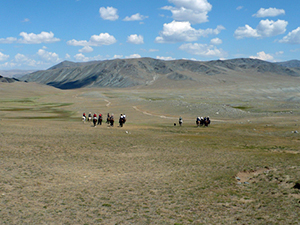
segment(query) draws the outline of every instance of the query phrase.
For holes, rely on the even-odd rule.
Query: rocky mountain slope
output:
[[[166,61],[149,58],[141,58],[137,59],[119,59],[103,61],[97,61],[81,63],[76,63],[65,61],[44,71],[39,71],[23,76],[20,80],[31,82],[35,82],[53,86],[62,89],[71,89],[85,87],[130,87],[140,85],[153,85],[165,82],[172,82],[177,81],[198,83],[202,82],[221,81],[219,80],[232,82],[237,79],[251,79],[251,76],[271,75],[300,77],[300,71],[296,68],[290,68],[285,66],[256,59],[244,58],[225,60],[208,61],[204,62],[202,61],[180,60]]]

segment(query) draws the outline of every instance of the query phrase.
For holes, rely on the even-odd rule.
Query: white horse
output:
[[[86,120],[86,117],[84,116],[82,116],[82,119],[81,119],[84,124]]]

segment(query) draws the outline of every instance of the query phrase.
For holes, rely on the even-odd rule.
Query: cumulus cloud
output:
[[[139,13],[138,13],[136,14],[135,14],[129,17],[127,16],[122,20],[125,21],[138,21],[143,20],[147,18],[148,18],[148,16],[144,16]]]
[[[78,51],[84,53],[92,52],[94,49],[92,47],[88,46],[84,46],[83,48]]]
[[[116,8],[110,7],[104,8],[106,7],[101,7],[99,10],[100,15],[102,19],[107,20],[114,21],[118,19],[119,18],[118,13]]]
[[[98,35],[92,35],[89,41],[85,40],[77,40],[73,39],[68,41],[67,42],[68,45],[77,46],[83,46],[83,48],[78,52],[89,52],[93,51],[92,47],[90,46],[95,46],[110,45],[116,43],[117,41],[114,36],[111,35],[107,33],[102,33]]]
[[[1,52],[0,53],[0,61],[4,61],[8,59],[9,57],[9,55],[6,55]]]
[[[11,63],[15,66],[20,66],[24,65],[32,67],[36,67],[38,63],[35,60],[28,57],[22,54],[18,53],[19,54],[15,55],[14,60],[16,62]]]
[[[251,56],[248,58],[257,59],[263,60],[265,61],[269,61],[274,59],[274,57],[269,54],[266,54],[263,50],[262,52],[258,52],[256,56]]]
[[[166,61],[175,60],[175,58],[171,57],[169,57],[157,56],[156,59],[165,60]]]
[[[44,61],[48,62],[52,62],[55,63],[60,61],[58,54],[50,52],[47,51],[43,49],[39,49],[37,53],[40,58]]]
[[[17,42],[17,38],[12,37],[8,37],[6,38],[0,38],[0,43],[3,44],[10,44],[16,42]]]
[[[61,41],[60,40],[59,38],[55,38],[53,33],[51,32],[42,32],[39,34],[29,33],[29,34],[25,32],[21,32],[20,35],[23,38],[18,40],[19,43],[30,44],[50,43]]]
[[[133,35],[128,36],[127,41],[128,43],[137,44],[144,44],[143,37],[143,36],[135,34],[131,34]]]
[[[115,55],[114,54],[113,59],[116,59],[123,58],[123,55]]]
[[[282,34],[286,31],[286,27],[288,24],[288,22],[283,20],[277,20],[276,22],[272,20],[261,20],[256,29],[254,29],[248,25],[243,26],[245,27],[240,27],[235,31],[234,35],[236,39],[249,38],[261,38],[275,36],[281,34]]]
[[[3,44],[19,43],[26,44],[36,44],[47,43],[51,43],[60,41],[60,39],[53,36],[55,35],[51,32],[42,32],[39,34],[29,33],[29,34],[25,32],[21,32],[19,35],[23,38],[18,39],[14,37],[2,38],[0,39],[0,43]]]
[[[188,21],[191,23],[203,23],[208,21],[208,18],[207,13],[212,10],[212,5],[206,0],[169,0],[169,2],[174,4],[176,6],[166,6],[161,9],[170,10],[172,13],[172,17],[174,20],[183,21]]]
[[[127,58],[140,58],[142,57],[138,54],[133,54],[129,56],[124,57]]]
[[[74,56],[74,57],[76,61],[89,61],[89,58],[85,56],[81,53],[79,53]]]
[[[90,42],[91,46],[97,46],[106,45],[110,45],[116,43],[116,39],[111,35],[107,33],[102,33],[98,35],[92,35],[89,42]]]
[[[219,45],[223,43],[221,39],[217,38],[213,38],[215,39],[211,39],[210,43],[214,45]]]
[[[284,37],[278,42],[282,43],[295,44],[300,44],[300,27],[298,27],[298,28],[290,32]]]
[[[284,15],[285,14],[285,10],[281,9],[271,8],[266,9],[264,8],[260,8],[258,12],[252,15],[254,17],[275,17],[280,15]]]
[[[227,53],[221,49],[219,49],[212,45],[203,44],[195,43],[187,43],[180,46],[179,49],[187,52],[191,54],[196,55],[212,57],[223,57],[227,55]]]
[[[186,21],[187,22],[182,22],[172,21],[171,23],[165,24],[163,25],[163,29],[160,33],[160,37],[156,37],[155,41],[158,43],[168,43],[183,42],[187,41],[190,42],[198,40],[199,37],[203,36],[207,36],[211,34],[217,35],[222,31],[220,30],[226,29],[222,26],[219,26],[218,25],[216,29],[207,28],[209,29],[203,30],[201,29],[197,30],[191,27],[191,26],[190,22]]]
[[[74,58],[76,61],[80,61],[84,62],[96,60],[103,60],[104,58],[100,55],[95,56],[91,57],[87,57],[81,53],[79,53],[75,55]]]

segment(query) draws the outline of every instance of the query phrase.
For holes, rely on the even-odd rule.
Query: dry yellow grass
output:
[[[34,86],[34,93],[25,86],[8,94],[7,90],[15,86],[1,85],[0,106],[0,219],[2,224],[295,224],[299,223],[300,191],[292,187],[300,180],[299,147],[300,135],[291,131],[299,130],[299,105],[282,100],[278,101],[257,100],[248,102],[248,108],[243,108],[243,98],[219,98],[199,93],[185,91],[164,90],[159,93],[150,89],[121,90],[117,89],[87,89],[68,91],[62,91]],[[107,112],[114,113],[117,118],[120,113],[126,113],[128,120],[124,127],[108,127],[105,123],[101,126],[93,127],[91,123],[82,123],[80,119],[83,111],[101,113],[105,116]],[[195,116],[205,116],[207,111],[213,121],[209,128],[195,127]],[[185,123],[181,127],[172,125],[181,114]],[[208,110],[227,106],[220,115]],[[246,183],[239,184],[236,176],[240,174]],[[242,108],[234,115],[236,109],[225,105],[232,105]],[[289,105],[288,112],[281,105]],[[203,108],[196,107],[201,102]]]

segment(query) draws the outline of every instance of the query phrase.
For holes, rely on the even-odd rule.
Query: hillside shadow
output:
[[[89,85],[94,82],[97,78],[97,76],[95,75],[88,78],[81,80],[74,81],[70,82],[60,81],[62,82],[50,82],[46,84],[60,89],[75,89],[84,87]]]

